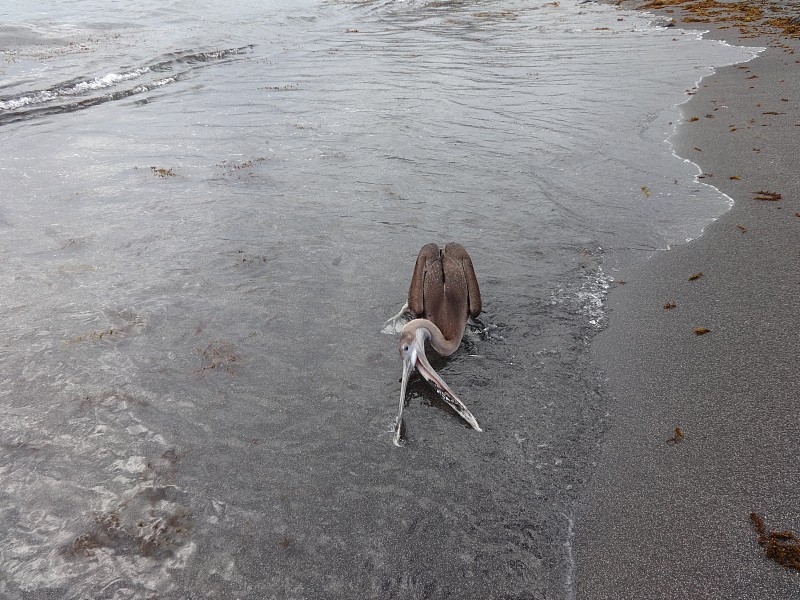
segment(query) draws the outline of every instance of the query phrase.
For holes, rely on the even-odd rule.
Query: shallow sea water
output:
[[[0,324],[0,596],[11,599],[65,598],[572,598],[572,507],[589,475],[608,415],[602,375],[587,362],[586,347],[604,322],[603,300],[615,267],[699,234],[705,224],[726,209],[729,199],[695,179],[697,167],[674,156],[668,142],[687,92],[714,67],[749,59],[750,53],[676,30],[650,27],[647,17],[574,1],[282,2],[141,2],[121,5],[94,1],[7,3],[0,10]],[[416,376],[410,385],[405,448],[391,445],[401,368],[395,339],[379,332],[404,301],[416,253],[423,244],[453,240],[470,250],[481,285],[488,333],[470,335],[456,355],[431,362],[474,413],[486,432],[472,432]]]

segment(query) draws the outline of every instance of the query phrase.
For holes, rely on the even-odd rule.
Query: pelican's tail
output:
[[[397,314],[386,321],[383,326],[381,332],[385,334],[393,335],[401,332],[405,326],[413,317],[408,308],[408,304],[406,303]]]

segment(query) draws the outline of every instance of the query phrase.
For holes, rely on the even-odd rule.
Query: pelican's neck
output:
[[[404,326],[403,332],[411,332],[416,340],[423,349],[426,338],[430,340],[432,346],[436,352],[443,356],[448,356],[454,353],[459,347],[463,334],[463,328],[457,338],[450,340],[446,339],[439,328],[431,321],[427,319],[414,319]]]

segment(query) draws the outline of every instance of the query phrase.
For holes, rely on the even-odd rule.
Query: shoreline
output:
[[[644,8],[661,18],[674,18],[679,29],[708,30],[704,37],[739,45],[762,46],[767,49],[748,63],[722,68],[702,81],[690,100],[681,106],[684,117],[673,140],[675,153],[701,166],[701,179],[735,200],[732,208],[706,226],[701,237],[621,269],[608,296],[609,326],[594,339],[590,351],[593,363],[607,375],[611,423],[591,482],[579,504],[575,528],[576,598],[797,598],[800,593],[800,571],[768,559],[749,514],[761,515],[768,529],[789,530],[800,536],[800,413],[796,350],[800,335],[797,319],[800,291],[800,32],[800,8],[783,1],[786,15],[744,13],[732,2],[653,2],[626,0],[612,3],[624,10]],[[738,10],[719,10],[724,3]]]

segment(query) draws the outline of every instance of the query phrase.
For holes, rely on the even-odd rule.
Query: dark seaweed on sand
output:
[[[800,538],[793,532],[789,530],[767,530],[762,516],[754,512],[750,512],[750,518],[758,534],[758,544],[764,548],[766,556],[783,566],[800,570]]]

